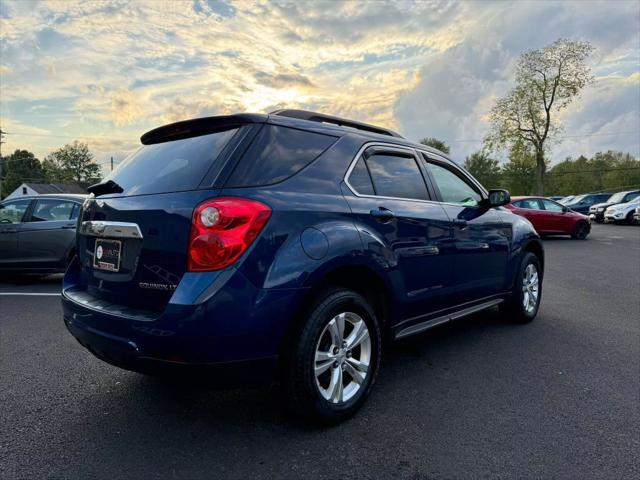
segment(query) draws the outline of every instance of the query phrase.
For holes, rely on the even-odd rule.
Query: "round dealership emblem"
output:
[[[102,246],[98,246],[96,252],[96,257],[99,259],[101,259],[103,254],[103,250]]]

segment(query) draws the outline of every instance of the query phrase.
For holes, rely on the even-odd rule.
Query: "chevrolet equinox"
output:
[[[243,381],[277,382],[292,411],[325,422],[337,422],[351,415],[363,404],[375,383],[385,342],[409,336],[495,305],[511,322],[524,323],[535,318],[540,304],[544,259],[539,236],[527,220],[501,207],[511,201],[507,190],[485,190],[474,178],[439,151],[412,142],[387,129],[327,115],[298,110],[281,110],[268,115],[244,114],[195,119],[159,127],[141,136],[142,146],[100,183],[92,186],[78,217],[76,255],[65,273],[62,296],[65,325],[74,337],[97,357],[120,368],[150,374],[189,367],[210,376],[231,375]]]

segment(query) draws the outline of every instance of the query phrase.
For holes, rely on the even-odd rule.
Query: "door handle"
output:
[[[0,230],[0,234],[4,234],[15,233],[17,232],[17,229],[6,229],[4,230]]]
[[[74,224],[69,224],[71,225],[66,225],[62,226],[62,229],[75,229],[76,227],[76,225]]]
[[[383,207],[378,207],[380,208],[370,210],[370,214],[375,218],[380,221],[384,223],[391,221],[395,217],[394,213],[390,210]]]
[[[461,228],[465,228],[468,225],[466,220],[464,219],[458,218],[454,218],[452,223],[456,226]]]

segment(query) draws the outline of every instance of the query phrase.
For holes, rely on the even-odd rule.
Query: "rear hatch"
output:
[[[187,254],[194,207],[204,200],[216,196],[215,180],[224,169],[236,146],[245,137],[250,126],[232,125],[223,127],[217,126],[215,131],[189,137],[189,132],[183,129],[176,140],[165,141],[161,131],[154,131],[153,143],[142,147],[126,159],[98,186],[92,189],[96,196],[85,201],[79,221],[77,250],[82,267],[82,277],[87,294],[108,303],[153,311],[163,310],[187,269]]]

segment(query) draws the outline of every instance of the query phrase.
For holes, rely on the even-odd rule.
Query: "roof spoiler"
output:
[[[236,114],[238,115],[217,116],[194,119],[173,123],[156,128],[147,132],[140,137],[142,144],[147,145],[188,138],[203,135],[225,129],[237,127],[253,123],[263,123],[267,119],[266,115],[252,114]]]
[[[284,109],[271,112],[270,115],[280,116],[293,118],[337,125],[389,136],[400,138],[405,138],[399,134],[391,130],[364,123],[356,121],[310,111],[291,109]]]

